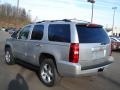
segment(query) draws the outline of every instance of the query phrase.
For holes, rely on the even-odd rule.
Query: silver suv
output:
[[[38,66],[39,66],[39,75],[40,79],[44,84],[48,86],[52,86],[58,81],[61,76],[65,76],[76,77],[82,75],[86,75],[95,73],[103,71],[107,67],[113,62],[113,58],[111,55],[111,43],[109,38],[107,34],[101,25],[93,24],[83,21],[68,20],[63,20],[43,21],[32,24],[27,25],[20,30],[12,34],[11,38],[10,38],[6,40],[5,49],[5,59],[6,63],[10,65],[15,63],[15,60],[21,60],[28,63]]]

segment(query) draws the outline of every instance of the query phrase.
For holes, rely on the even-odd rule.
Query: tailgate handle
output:
[[[92,52],[97,51],[105,50],[105,47],[95,47],[97,48],[92,48],[91,50]]]

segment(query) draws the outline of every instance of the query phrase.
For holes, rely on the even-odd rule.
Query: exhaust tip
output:
[[[104,70],[104,68],[100,68],[99,70],[98,68],[98,72],[103,72]]]

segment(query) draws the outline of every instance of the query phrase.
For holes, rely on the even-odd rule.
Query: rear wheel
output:
[[[15,64],[15,60],[12,53],[10,48],[6,48],[5,51],[5,62],[10,65]]]
[[[44,59],[40,66],[39,75],[40,79],[44,85],[45,84],[47,86],[51,87],[55,85],[60,79],[60,76],[59,76],[54,63],[52,59]]]

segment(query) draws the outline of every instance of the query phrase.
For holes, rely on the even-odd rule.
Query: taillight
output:
[[[79,59],[79,44],[77,43],[71,43],[70,47],[69,58],[69,62],[76,63],[78,63]]]

